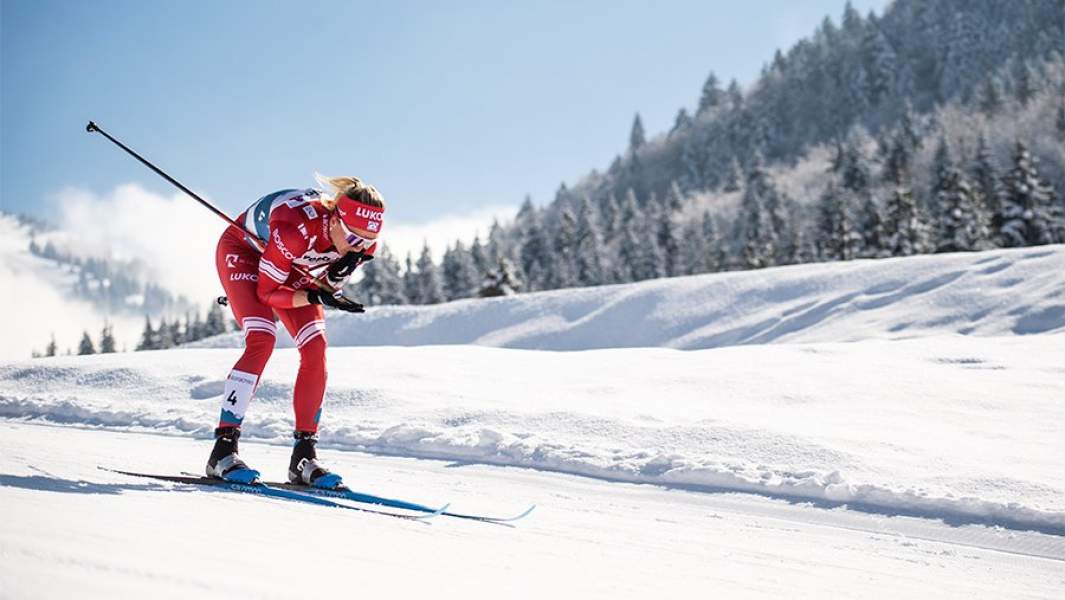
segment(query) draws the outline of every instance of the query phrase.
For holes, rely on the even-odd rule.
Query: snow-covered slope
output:
[[[1065,331],[1065,245],[1023,249],[818,264],[657,280],[633,284],[529,294],[495,299],[459,301],[432,307],[377,307],[360,316],[330,314],[329,337],[332,346],[362,345],[474,344],[510,348],[561,350],[631,347],[660,347],[699,349],[741,344],[850,341],[874,338],[899,339],[946,333],[987,336]],[[207,347],[241,346],[242,338],[237,334],[202,342]]]
[[[642,594],[671,567],[680,570],[670,597],[706,591],[820,597],[838,590],[849,596],[889,590],[916,597],[926,582],[945,597],[1000,596],[1013,592],[1044,598],[1061,585],[1065,532],[1065,247],[816,265],[704,276],[423,307],[381,307],[362,315],[330,316],[330,379],[321,433],[325,453],[360,489],[421,499],[451,499],[488,510],[516,497],[542,505],[509,546],[490,530],[447,526],[438,537],[300,508],[220,494],[158,494],[173,489],[96,472],[96,464],[162,470],[198,470],[206,457],[227,371],[240,353],[240,338],[217,338],[200,348],[0,363],[0,502],[15,505],[16,520],[0,529],[0,580],[0,594],[38,589],[64,594],[74,588],[75,573],[108,571],[101,581],[134,582],[129,595],[166,581],[178,593],[230,594],[240,589],[205,573],[213,564],[188,553],[170,569],[145,560],[208,537],[220,521],[242,530],[308,525],[346,533],[353,543],[327,542],[317,564],[332,573],[369,560],[366,589],[381,592],[413,568],[475,596],[543,597],[580,589],[588,597]],[[300,357],[293,348],[274,353],[245,422],[244,458],[278,478],[290,440],[292,387]],[[269,543],[274,534],[253,533],[233,541],[240,568],[255,577],[254,595],[287,596],[300,590],[275,575],[291,565]],[[564,575],[515,585],[509,571],[516,563]],[[130,515],[119,527],[102,501],[104,494]],[[461,588],[462,575],[493,583],[490,591]],[[566,570],[575,552],[589,555],[578,570]],[[50,579],[41,564],[71,565]],[[426,553],[404,554],[404,543],[424,544]],[[98,542],[110,548],[115,558],[96,558]],[[386,556],[358,550],[362,545],[388,549]],[[711,557],[721,570],[698,570]]]

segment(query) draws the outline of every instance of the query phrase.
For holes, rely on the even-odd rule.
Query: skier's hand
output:
[[[337,289],[342,288],[344,283],[353,272],[360,262],[360,253],[356,252],[347,252],[344,256],[339,259],[328,266],[326,274],[326,281],[333,287]]]
[[[365,312],[364,306],[339,294],[335,295],[319,290],[307,290],[307,296],[308,302],[312,304],[319,304],[347,312],[356,313],[361,313]]]

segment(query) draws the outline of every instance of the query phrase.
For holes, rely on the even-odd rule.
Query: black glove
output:
[[[326,275],[328,283],[337,289],[341,288],[356,268],[363,263],[373,259],[373,255],[366,255],[365,250],[357,252],[349,252],[339,259],[331,264],[327,269]]]
[[[308,300],[311,304],[318,304],[328,306],[336,309],[354,313],[361,313],[365,312],[363,305],[353,301],[340,295],[335,296],[329,293],[314,289],[306,291]]]

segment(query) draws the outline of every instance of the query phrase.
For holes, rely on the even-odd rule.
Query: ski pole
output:
[[[101,134],[156,173],[231,225],[246,233],[246,237],[255,244],[260,252],[265,251],[265,246],[256,235],[248,231],[233,219],[150,162],[109,134],[91,120],[86,127],[86,131],[90,133],[96,132]],[[297,265],[292,265],[292,269],[301,275],[308,278],[319,287],[335,294],[339,291],[326,281],[314,275]]]

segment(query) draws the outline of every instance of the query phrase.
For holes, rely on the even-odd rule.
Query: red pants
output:
[[[317,432],[327,376],[325,353],[327,345],[325,334],[323,308],[319,305],[310,305],[298,308],[276,309],[260,302],[257,295],[259,253],[252,249],[234,229],[228,228],[219,241],[216,251],[216,268],[232,312],[244,332],[245,350],[230,372],[225,385],[219,426],[240,426],[263,371],[275,345],[276,334],[275,313],[295,341],[300,354],[300,364],[295,384],[293,399],[296,431]]]

